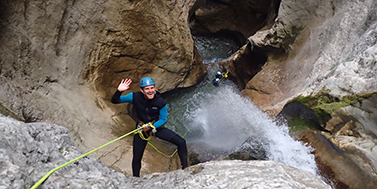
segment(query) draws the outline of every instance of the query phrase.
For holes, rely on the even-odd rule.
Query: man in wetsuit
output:
[[[223,72],[217,71],[215,75],[215,80],[214,78],[213,83],[215,86],[219,86],[220,83],[223,78],[225,78],[225,80],[228,76],[228,72]]]
[[[164,127],[164,125],[167,121],[168,113],[168,109],[167,104],[155,87],[155,81],[150,77],[145,77],[140,80],[140,92],[132,92],[126,95],[121,96],[121,93],[129,89],[132,79],[123,79],[112,97],[111,102],[115,104],[127,102],[133,104],[136,110],[138,121],[138,125],[143,125],[149,123],[153,125],[156,129],[155,136],[159,138],[174,144],[178,147],[178,154],[181,160],[182,170],[188,166],[187,159],[187,148],[185,140],[174,132],[169,129]],[[133,142],[133,155],[132,166],[133,176],[138,177],[140,176],[141,162],[144,151],[148,141],[141,138],[139,134],[135,134]],[[143,128],[143,135],[152,135],[152,128],[148,126]]]

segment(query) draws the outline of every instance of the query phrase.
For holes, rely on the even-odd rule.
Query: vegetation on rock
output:
[[[299,95],[287,103],[291,102],[296,101],[300,102],[314,111],[315,114],[322,125],[326,124],[327,121],[331,119],[331,113],[340,108],[359,103],[377,93],[377,91],[372,92],[368,93],[363,93],[343,96],[343,97],[334,96],[329,93],[331,92],[329,89],[323,88],[320,92],[314,95],[307,96],[303,96]],[[305,130],[306,126],[310,128],[313,128],[310,123],[304,120],[296,118],[298,119],[293,119],[288,122],[288,126],[290,127],[292,132],[301,130]]]

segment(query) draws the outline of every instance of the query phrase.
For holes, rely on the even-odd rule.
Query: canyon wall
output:
[[[135,123],[127,114],[125,106],[109,104],[110,99],[121,79],[126,77],[134,79],[130,91],[138,91],[138,82],[140,78],[147,75],[155,78],[158,91],[165,92],[176,88],[193,86],[205,76],[206,71],[197,52],[188,24],[188,20],[193,8],[197,7],[196,1],[125,1],[121,0],[99,1],[76,0],[30,1],[23,0],[11,1],[0,1],[0,106],[4,112],[26,122],[44,121],[67,126],[76,145],[83,151],[88,151],[105,143],[134,128]],[[106,164],[126,173],[131,171],[130,148],[131,138],[122,141],[116,145],[95,154]],[[170,168],[162,164],[149,169],[145,166],[147,171],[166,170]],[[170,159],[165,162],[175,161]],[[169,169],[177,168],[173,166]]]

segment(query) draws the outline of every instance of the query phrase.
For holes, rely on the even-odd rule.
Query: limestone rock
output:
[[[244,88],[249,81],[260,71],[261,71],[263,66],[267,60],[267,55],[258,47],[257,47],[253,41],[248,41],[247,44],[242,47],[235,53],[226,59],[220,62],[219,64],[226,68],[229,72],[230,77],[229,78],[237,82],[240,88]],[[264,89],[260,90],[260,88],[255,88],[253,89],[263,93]],[[256,100],[257,102],[261,101]]]
[[[343,126],[343,128],[339,130],[338,135],[333,139],[336,144],[341,148],[354,154],[355,155],[362,156],[365,160],[361,163],[360,167],[370,167],[369,169],[373,174],[377,175],[377,157],[377,152],[376,125],[377,116],[376,115],[377,107],[376,109],[377,98],[376,94],[371,97],[363,101],[352,106],[349,106],[339,109],[333,113],[335,117],[336,116],[342,117],[346,117],[351,120],[349,126]]]
[[[376,149],[377,145],[377,140],[368,135],[362,134],[358,137],[352,136],[345,136],[343,135],[332,137],[331,138],[334,144],[335,144],[349,157],[365,172],[377,178],[376,165],[376,158],[377,153]]]
[[[375,174],[371,170],[367,170],[361,167],[351,158],[340,149],[327,139],[323,135],[310,132],[303,132],[300,139],[306,142],[315,148],[314,155],[315,153],[316,160],[321,171],[324,176],[331,180],[336,188],[369,188],[371,189],[377,187],[377,178]]]
[[[355,127],[355,125],[353,121],[352,120],[348,122],[336,133],[335,132],[335,136],[344,135],[349,136],[353,136],[354,134],[354,132],[352,131]]]
[[[187,188],[191,189],[198,188],[270,188],[306,188],[319,188],[323,189],[331,187],[311,173],[287,166],[277,162],[269,161],[251,161],[228,160],[224,161],[213,161],[193,166],[183,170],[174,171],[169,173],[155,173],[142,177],[140,181],[132,186],[135,188]]]
[[[0,104],[15,115],[19,119],[27,122],[44,121],[67,126],[73,139],[79,148],[85,151],[100,145],[134,127],[134,123],[123,106],[115,106],[109,102],[121,79],[127,77],[134,79],[130,91],[138,91],[138,82],[141,77],[148,75],[155,78],[159,92],[165,92],[177,88],[191,86],[199,82],[206,74],[205,68],[195,47],[188,24],[188,19],[194,8],[199,8],[195,1],[134,1],[104,0],[95,1],[55,0],[46,2],[42,1],[15,1],[5,0],[0,2]],[[126,139],[122,145],[127,148],[121,150],[111,149],[116,155],[106,152],[94,154],[108,165],[119,165],[116,167],[124,167],[124,171],[128,170],[128,162],[117,162],[117,156],[128,155],[130,142]]]
[[[377,94],[374,94],[369,98],[362,101],[351,106],[348,106],[340,109],[333,113],[336,115],[341,116],[347,116],[356,120],[355,124],[359,125],[357,130],[366,134],[377,136],[377,103]]]
[[[341,117],[337,116],[332,116],[332,118],[326,123],[326,127],[324,127],[328,130],[332,132],[334,132],[336,128],[340,125],[344,123],[344,122]]]
[[[276,16],[280,1],[275,0],[267,1],[258,1],[252,0],[240,1],[221,0],[217,1],[208,1],[194,13],[190,27],[194,35],[201,35],[211,33],[231,33],[239,42],[243,44],[249,36],[253,35],[259,29],[267,25],[271,25]]]
[[[305,95],[315,94],[324,87],[330,90],[332,95],[337,96],[373,91],[377,90],[376,77],[372,77],[376,72],[376,65],[374,64],[376,23],[377,19],[374,13],[377,6],[373,0],[369,0],[362,3],[358,1],[306,1],[300,1],[282,0],[277,19],[271,29],[259,31],[248,39],[253,42],[268,55],[269,59],[260,72],[254,76],[246,86],[243,93],[253,98],[257,97],[262,103],[256,102],[262,109],[278,113],[288,100],[300,94]]]
[[[75,147],[73,141],[70,140],[67,129],[61,126],[41,122],[37,123],[24,123],[4,116],[0,114],[0,149],[1,174],[0,175],[0,188],[29,188],[51,170],[83,154],[79,149]],[[84,157],[76,162],[58,170],[49,177],[40,188],[64,188],[68,187],[77,188],[86,188],[90,187],[105,188],[127,188],[131,186],[126,182],[127,178],[122,174],[110,169],[102,164],[98,159],[91,157]]]

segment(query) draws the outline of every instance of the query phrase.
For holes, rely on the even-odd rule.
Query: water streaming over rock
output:
[[[225,157],[237,151],[248,148],[255,149],[257,157],[254,159],[267,159],[276,161],[317,174],[317,168],[314,157],[311,153],[312,149],[301,142],[295,140],[289,135],[287,126],[277,124],[261,111],[248,99],[241,96],[237,87],[230,81],[225,80],[219,87],[212,86],[212,79],[214,79],[214,73],[220,68],[215,65],[210,65],[210,63],[217,62],[229,55],[228,49],[234,49],[234,45],[228,40],[214,40],[210,38],[197,38],[196,43],[204,62],[208,64],[208,75],[203,82],[192,88],[179,90],[172,94],[168,95],[167,99],[169,104],[169,118],[168,127],[173,127],[179,134],[184,135],[189,144],[201,144],[196,147],[204,149],[195,149],[200,153],[204,154],[209,157],[207,160]]]

